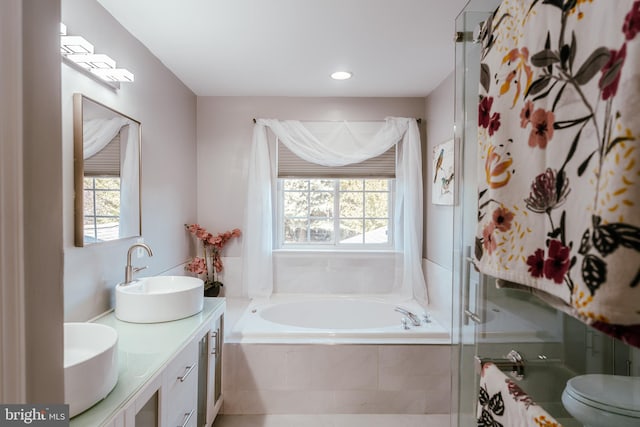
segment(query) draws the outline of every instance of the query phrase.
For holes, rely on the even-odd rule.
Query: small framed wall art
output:
[[[454,167],[454,140],[452,139],[435,146],[433,149],[432,170],[432,203],[440,205],[454,205],[455,174]]]

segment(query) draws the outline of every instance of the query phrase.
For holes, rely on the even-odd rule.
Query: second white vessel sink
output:
[[[118,335],[115,329],[105,325],[90,323],[64,323],[64,366],[65,402],[69,404],[70,418],[84,411],[106,397],[116,385],[118,378],[117,347]]]
[[[176,320],[191,316],[202,311],[204,298],[204,282],[200,279],[187,276],[155,276],[139,279],[128,284],[117,284],[115,290],[115,315],[119,320],[135,323],[156,323]]]

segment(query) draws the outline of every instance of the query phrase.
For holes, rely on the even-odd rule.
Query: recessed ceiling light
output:
[[[331,78],[335,80],[344,80],[349,79],[352,77],[352,73],[347,71],[337,71],[331,74]]]

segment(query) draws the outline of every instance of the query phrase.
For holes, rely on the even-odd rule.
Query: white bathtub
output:
[[[267,299],[259,299],[252,301],[236,324],[228,340],[232,342],[247,343],[271,343],[304,344],[308,343],[373,344],[447,344],[451,343],[449,332],[435,319],[417,326],[410,324],[411,328],[407,330],[402,327],[401,319],[405,316],[393,310],[396,306],[401,306],[422,317],[425,311],[417,302],[392,296],[312,295],[277,294]]]

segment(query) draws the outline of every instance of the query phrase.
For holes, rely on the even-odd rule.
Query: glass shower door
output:
[[[550,307],[533,295],[519,291],[498,288],[494,278],[478,274],[470,261],[475,241],[477,214],[477,176],[476,157],[480,45],[473,43],[473,34],[480,22],[484,21],[499,4],[497,0],[471,0],[456,20],[455,122],[457,201],[454,211],[454,248],[453,315],[454,344],[458,349],[452,368],[454,375],[452,401],[452,426],[467,427],[476,425],[476,405],[479,382],[478,359],[503,359],[514,349],[525,359],[525,376],[518,384],[540,405],[566,427],[579,426],[564,409],[561,402],[561,395],[567,380],[573,376],[588,373],[598,373],[624,375],[639,375],[640,371],[631,361],[638,361],[638,350],[632,350],[627,346]]]
[[[467,315],[474,312],[480,299],[479,288],[480,277],[470,264],[471,249],[474,244],[477,198],[475,167],[478,90],[480,71],[480,45],[473,43],[473,33],[480,23],[490,16],[489,10],[498,3],[494,1],[470,2],[456,19],[455,70],[455,124],[456,166],[458,199],[454,211],[453,315],[452,319],[453,331],[459,331],[454,336],[454,344],[459,345],[459,351],[453,362],[452,371],[459,376],[453,382],[452,415],[452,426],[476,426],[475,403],[478,387],[478,377],[475,373],[474,360],[476,353],[476,325]]]

